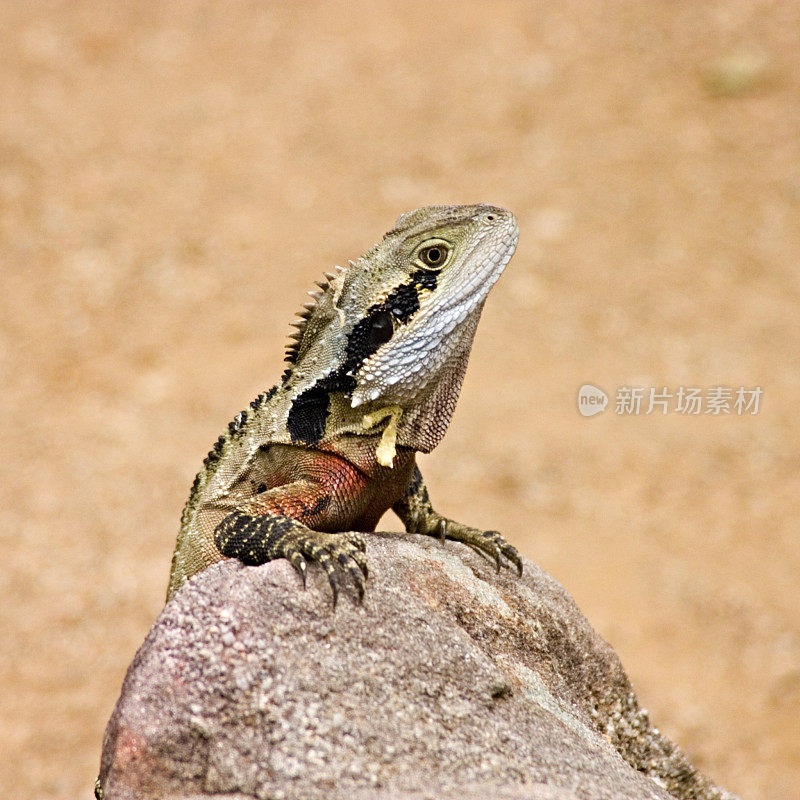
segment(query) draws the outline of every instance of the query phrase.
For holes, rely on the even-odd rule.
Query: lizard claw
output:
[[[301,576],[303,584],[303,589],[307,590],[307,564],[301,553],[295,550],[289,556],[289,560],[292,565]]]
[[[347,569],[357,589],[359,598],[359,603],[363,601],[364,591],[365,591],[364,582],[364,577],[361,565],[349,554],[342,552],[338,554],[338,561],[341,567]]]
[[[309,530],[295,544],[296,550],[322,566],[328,579],[333,596],[333,606],[337,605],[341,581],[340,575],[343,570],[349,574],[358,594],[358,601],[362,602],[365,591],[365,582],[368,577],[368,566],[364,552],[366,548],[366,539],[362,534],[355,532],[337,534],[320,532]]]
[[[517,550],[505,540],[499,532],[494,530],[484,531],[484,536],[491,541],[495,548],[495,553],[498,565],[498,572],[500,568],[500,553],[516,567],[519,575],[521,575],[523,570],[523,566],[521,558]]]
[[[504,543],[503,553],[509,561],[511,561],[516,567],[519,575],[521,576],[523,572],[523,562],[518,552],[514,547],[507,543]]]
[[[252,514],[236,510],[222,520],[215,530],[214,541],[222,555],[237,558],[245,564],[255,566],[277,558],[286,558],[301,577],[305,589],[307,582],[307,561],[317,562],[324,569],[332,590],[334,607],[337,603],[341,581],[339,572],[346,569],[354,582],[360,602],[363,597],[368,573],[365,536],[359,532],[329,533],[314,530],[291,518]]]
[[[498,531],[492,530],[483,532],[484,537],[491,543],[491,553],[494,557],[496,564],[497,571],[499,574],[501,567],[501,549],[498,540],[502,540],[502,538]]]
[[[469,527],[441,516],[434,512],[428,516],[427,523],[421,532],[444,539],[445,538],[463,543],[479,554],[493,560],[499,573],[503,557],[516,567],[518,573],[522,575],[522,561],[516,549],[505,541],[501,534],[496,530],[483,531]]]
[[[332,604],[334,609],[336,608],[338,599],[338,591],[339,581],[338,577],[335,572],[328,574],[329,581],[332,591]]]

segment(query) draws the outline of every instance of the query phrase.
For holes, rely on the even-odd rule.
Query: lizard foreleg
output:
[[[331,495],[324,485],[310,480],[299,480],[261,493],[251,500],[239,506],[219,523],[214,532],[214,542],[222,555],[238,559],[248,565],[258,565],[277,558],[286,558],[300,574],[305,585],[306,580],[307,560],[318,562],[325,571],[332,589],[334,606],[337,600],[340,583],[339,570],[344,568],[350,575],[361,599],[364,593],[364,579],[369,575],[365,555],[366,543],[362,534],[354,532],[332,533],[318,531],[309,527],[325,512],[331,501]]]
[[[521,575],[522,561],[516,549],[505,541],[498,531],[483,531],[467,526],[438,514],[432,507],[427,489],[418,467],[416,467],[404,497],[392,507],[405,526],[407,532],[438,536],[463,543],[482,555],[493,558],[500,570],[502,555],[514,564]]]

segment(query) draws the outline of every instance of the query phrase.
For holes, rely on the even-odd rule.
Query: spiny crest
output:
[[[317,289],[309,291],[308,295],[312,298],[311,302],[304,303],[302,310],[295,315],[299,318],[290,324],[297,329],[289,335],[290,341],[286,348],[284,361],[292,365],[296,363],[300,352],[303,339],[310,319],[318,307],[323,297],[335,290],[334,284],[340,279],[347,270],[340,266],[336,265],[335,272],[324,272],[324,279],[316,282]],[[351,266],[355,263],[350,261]],[[338,282],[337,286],[342,285]]]
[[[250,415],[246,408],[238,413],[235,417],[229,424],[226,433],[219,436],[212,449],[205,458],[203,462],[206,467],[220,460],[223,454],[227,442],[241,434],[246,425]],[[263,405],[267,403],[277,391],[277,385],[273,387],[257,396],[250,404],[251,411],[257,413]]]

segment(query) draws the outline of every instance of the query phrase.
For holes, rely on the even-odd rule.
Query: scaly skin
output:
[[[476,327],[486,296],[516,248],[517,228],[513,215],[503,209],[483,205],[426,207],[402,216],[391,231],[358,261],[327,276],[301,314],[287,352],[288,367],[280,384],[257,398],[236,417],[205,460],[185,508],[172,565],[168,600],[188,578],[226,556],[253,565],[286,557],[306,582],[307,562],[317,562],[326,572],[336,604],[342,577],[348,575],[361,599],[368,573],[363,532],[372,532],[385,511],[393,508],[408,531],[456,540],[491,558],[499,568],[504,558],[522,572],[518,552],[495,531],[481,531],[446,518],[434,511],[416,461],[416,452],[430,452],[443,437],[456,404]]]

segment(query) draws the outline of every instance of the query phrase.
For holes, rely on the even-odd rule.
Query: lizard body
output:
[[[373,531],[384,512],[392,507],[408,530],[458,540],[500,562],[503,555],[521,570],[519,554],[495,531],[480,531],[441,516],[433,510],[414,455],[431,451],[443,437],[455,407],[483,303],[517,246],[517,223],[511,212],[491,206],[429,206],[403,215],[381,241],[350,266],[327,274],[300,315],[287,354],[288,366],[279,384],[261,395],[235,417],[206,458],[183,511],[167,594],[168,599],[194,574],[227,556],[251,565],[286,557],[305,579],[307,561],[316,561],[325,569],[336,601],[342,573],[350,574],[361,597],[368,572],[363,532]]]

